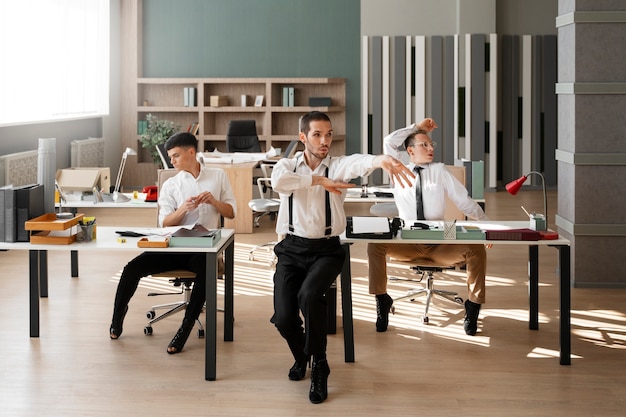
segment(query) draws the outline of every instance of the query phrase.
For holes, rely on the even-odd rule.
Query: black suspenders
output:
[[[326,189],[325,194],[325,203],[326,217],[325,232],[325,236],[329,236],[332,232],[331,221],[330,195],[330,193]],[[289,230],[292,234],[294,232],[293,221],[293,191],[289,198]],[[328,177],[328,172],[329,170],[328,165],[325,170],[325,176]],[[294,169],[295,173],[298,164],[298,160],[296,158],[296,163]]]

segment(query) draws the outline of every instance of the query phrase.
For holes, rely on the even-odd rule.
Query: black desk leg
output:
[[[39,251],[39,296],[43,298],[48,298],[48,272],[47,251],[43,250]]]
[[[350,244],[343,244],[346,256],[342,270],[341,275],[342,314],[344,338],[345,362],[355,362],[354,341],[353,314],[352,309],[351,283]]]
[[[39,250],[29,250],[29,293],[30,315],[30,337],[39,337],[39,294],[40,286],[39,275],[40,271],[39,266]]]
[[[205,325],[206,329],[205,333],[206,337],[205,362],[205,379],[211,381],[215,381],[216,377],[216,333],[217,325],[216,321],[217,299],[217,255],[214,253],[206,252],[206,321]]]
[[[71,251],[71,277],[75,278],[79,276],[78,265],[78,251]]]
[[[224,311],[224,341],[234,341],[234,332],[233,328],[234,322],[234,239],[226,248],[224,252],[225,254],[225,288]]]
[[[570,268],[570,246],[565,245],[563,246],[558,246],[559,254],[560,286],[560,365],[571,365],[571,297]]]
[[[529,248],[529,257],[528,266],[529,280],[528,284],[529,302],[529,329],[533,330],[537,330],[539,327],[538,286],[538,245],[531,245]]]
[[[234,299],[234,235],[227,244],[222,252],[216,253],[206,252],[206,314],[205,318],[206,322],[205,341],[205,379],[209,381],[216,381],[216,375],[217,315],[217,291],[218,259],[224,252],[225,256],[224,268],[225,267],[224,331],[224,341],[233,341]]]

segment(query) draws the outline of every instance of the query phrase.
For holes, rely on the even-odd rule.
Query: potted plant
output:
[[[168,138],[179,130],[180,126],[176,125],[173,121],[157,119],[157,116],[148,113],[146,117],[147,121],[147,127],[144,133],[140,135],[140,140],[142,147],[148,150],[155,164],[160,166],[162,165],[160,157],[157,151],[157,145],[165,143]]]

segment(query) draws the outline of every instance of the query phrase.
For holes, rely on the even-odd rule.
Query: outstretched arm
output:
[[[382,169],[387,172],[393,182],[399,185],[403,188],[412,186],[412,180],[415,179],[415,174],[410,170],[399,160],[389,155],[378,155],[374,161],[374,167]]]
[[[328,191],[335,194],[341,194],[341,189],[354,188],[355,184],[340,181],[336,181],[326,177],[322,176],[314,175],[312,178],[311,186],[319,185],[323,187]]]

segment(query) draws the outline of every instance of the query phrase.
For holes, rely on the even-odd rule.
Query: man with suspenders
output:
[[[280,160],[274,167],[271,178],[273,188],[280,194],[281,202],[276,229],[277,234],[286,236],[274,249],[278,259],[274,280],[274,314],[271,321],[286,340],[296,362],[288,372],[289,379],[296,381],[304,379],[307,365],[312,357],[311,383],[309,398],[312,403],[322,403],[327,397],[327,380],[330,370],[326,359],[327,311],[326,293],[342,269],[345,254],[338,237],[345,230],[346,218],[343,206],[346,189],[355,186],[347,182],[357,177],[367,175],[375,169],[383,168],[397,184],[411,186],[414,175],[398,160],[390,156],[355,154],[347,156],[330,157],[329,152],[333,137],[332,123],[325,113],[314,111],[301,117],[299,138],[306,148],[297,158]]]

